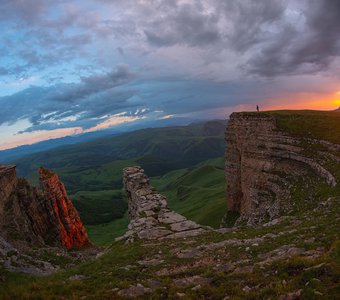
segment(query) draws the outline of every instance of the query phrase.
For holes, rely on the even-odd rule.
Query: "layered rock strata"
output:
[[[228,210],[238,212],[242,217],[247,220],[249,225],[267,222],[271,220],[290,209],[290,205],[292,178],[306,178],[312,173],[333,188],[337,185],[337,179],[327,168],[327,164],[336,162],[340,159],[337,155],[340,146],[323,141],[309,140],[292,137],[288,133],[279,131],[274,117],[270,115],[249,113],[233,113],[230,118],[226,132],[226,141],[227,147],[225,164],[227,188],[227,194]],[[306,149],[306,143],[311,147],[316,144],[327,148],[326,155],[319,151],[311,157]]]
[[[80,248],[90,244],[84,227],[77,212],[68,197],[63,183],[59,180],[58,176],[52,172],[41,168],[39,170],[42,190],[32,187],[25,179],[17,178],[16,173],[15,166],[0,166],[0,234],[7,240],[14,240],[37,245],[49,245],[65,247],[69,249],[75,247]]]
[[[183,216],[169,209],[167,205],[167,199],[156,191],[150,185],[148,177],[144,173],[144,171],[141,167],[137,166],[124,169],[123,180],[124,186],[128,196],[128,211],[130,222],[127,233],[121,239],[132,241],[136,238],[148,240],[166,238],[175,238],[198,235],[206,231],[201,226],[187,219]]]

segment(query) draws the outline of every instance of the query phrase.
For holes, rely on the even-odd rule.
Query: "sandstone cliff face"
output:
[[[337,184],[337,179],[327,167],[330,163],[339,161],[339,157],[335,155],[340,146],[328,142],[295,138],[284,132],[279,131],[274,117],[269,115],[249,113],[233,113],[230,118],[226,132],[226,141],[227,145],[226,158],[227,201],[229,210],[238,212],[250,224],[264,223],[292,209],[291,197],[295,184],[299,179],[300,184],[305,184],[306,197],[310,188],[306,178],[315,176],[325,184],[335,188]],[[307,150],[316,145],[326,148],[327,152],[316,151],[314,155],[309,155]]]
[[[19,240],[23,242],[38,245],[45,245],[62,246],[67,248],[82,247],[89,245],[88,237],[77,212],[68,198],[64,186],[60,181],[57,175],[51,172],[41,168],[39,171],[42,191],[30,185],[25,179],[17,178],[16,175],[15,166],[0,166],[0,234],[8,240]]]
[[[129,213],[130,224],[129,224],[127,233],[120,239],[125,239],[132,242],[135,238],[144,239],[178,238],[179,237],[192,236],[200,234],[205,231],[201,226],[187,219],[183,216],[170,210],[167,205],[167,198],[158,193],[150,186],[148,177],[144,174],[144,170],[140,167],[129,167],[124,170],[123,181],[125,189],[128,195]]]

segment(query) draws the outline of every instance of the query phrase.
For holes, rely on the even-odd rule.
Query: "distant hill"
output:
[[[95,132],[70,136],[48,140],[32,144],[33,145],[25,145],[10,149],[0,151],[0,162],[5,163],[22,157],[28,155],[39,152],[48,150],[62,146],[75,144],[84,142],[98,138],[102,136],[108,135],[108,133],[100,131],[99,132]]]
[[[153,128],[171,126],[178,126],[190,124],[195,120],[187,118],[175,118],[177,117],[168,119],[151,121],[146,121],[142,120],[137,123],[128,123],[122,124],[118,127],[114,127],[103,130],[59,138],[47,140],[29,145],[25,145],[10,149],[0,151],[0,163],[7,163],[16,159],[18,159],[24,156],[52,149],[63,146],[83,143],[89,141],[97,139],[101,137],[110,137],[119,135],[123,133],[135,131],[135,130],[145,128]]]
[[[171,170],[183,168],[191,166],[208,159],[222,156],[224,152],[224,134],[226,121],[216,120],[202,123],[194,123],[187,126],[182,126],[144,129],[112,137],[105,137],[84,143],[60,147],[26,156],[10,162],[17,165],[19,174],[23,176],[27,176],[39,167],[43,166],[54,169],[67,169],[74,173],[78,173],[82,170],[95,167],[118,160],[131,160],[142,165],[150,176],[162,175]],[[65,182],[67,186],[67,177]]]
[[[334,111],[336,112],[340,112],[340,106],[339,108]]]

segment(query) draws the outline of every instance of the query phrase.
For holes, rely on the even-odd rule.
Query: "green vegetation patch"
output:
[[[70,196],[71,200],[78,211],[84,224],[93,225],[111,222],[116,219],[122,218],[125,213],[127,209],[127,203],[123,192],[118,190],[104,190],[102,191],[84,191],[78,192],[74,195]]]
[[[264,113],[275,117],[277,121],[277,125],[280,130],[285,131],[289,133],[294,136],[324,140],[328,141],[333,143],[340,144],[340,113],[338,112],[313,111],[309,110],[305,110],[303,111],[278,111],[268,112]]]
[[[127,229],[129,221],[126,213],[123,217],[108,223],[95,225],[86,225],[86,230],[88,234],[89,238],[93,244],[101,246],[107,246],[112,244],[115,238],[124,235]]]
[[[175,211],[200,224],[211,226],[217,228],[219,227],[223,216],[226,212],[227,208],[225,192],[225,185],[224,162],[223,158],[217,158],[198,164],[195,168],[184,169],[173,171],[163,176],[151,178],[151,184],[161,193],[167,196],[169,207]]]

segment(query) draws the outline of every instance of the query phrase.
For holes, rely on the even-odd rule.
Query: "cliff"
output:
[[[130,223],[126,234],[121,238],[132,242],[135,238],[144,239],[150,239],[175,238],[198,235],[205,231],[201,226],[187,219],[183,216],[169,209],[167,205],[167,199],[156,191],[150,186],[148,177],[144,173],[144,171],[140,166],[124,168],[123,179],[124,186],[128,196],[128,211]]]
[[[45,197],[52,207],[51,214],[54,221],[53,222],[58,229],[60,243],[67,248],[71,248],[75,247],[80,248],[89,244],[89,240],[85,229],[76,210],[68,197],[64,184],[59,179],[58,175],[50,171],[43,168],[39,169],[41,187]]]
[[[242,217],[239,221],[246,220],[248,224],[258,224],[270,221],[278,216],[306,208],[310,209],[318,202],[322,189],[336,190],[339,181],[337,177],[340,158],[339,154],[340,145],[331,142],[313,138],[313,130],[318,133],[312,120],[316,113],[301,114],[296,117],[278,113],[233,113],[230,118],[226,132],[226,140],[227,146],[225,167],[227,187],[227,201],[229,211],[239,213]],[[310,116],[310,131],[303,132],[303,126]],[[319,123],[325,128],[326,115],[324,121]],[[297,134],[300,125],[302,135]],[[329,124],[330,129],[335,127]],[[321,120],[319,114],[317,120]],[[290,127],[286,124],[295,125]]]
[[[52,172],[41,168],[39,170],[42,190],[32,187],[25,179],[17,178],[16,173],[15,166],[0,166],[0,233],[6,240],[13,241],[19,241],[40,246],[47,245],[70,248],[80,248],[90,244],[85,229],[82,224],[78,214],[68,197],[63,183],[59,180],[58,176]]]
[[[5,199],[9,198],[15,188],[17,183],[16,176],[15,166],[6,166],[0,165],[0,216],[3,215],[4,209]]]

